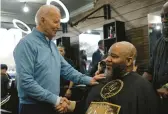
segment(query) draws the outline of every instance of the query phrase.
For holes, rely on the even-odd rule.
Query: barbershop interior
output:
[[[1,86],[1,114],[168,114],[168,23],[168,0],[0,0],[0,7],[1,11],[0,18],[0,62],[1,68],[0,72]]]

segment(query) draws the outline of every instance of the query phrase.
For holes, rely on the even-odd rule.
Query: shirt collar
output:
[[[104,51],[101,49],[98,50],[100,51],[102,55],[104,55]]]
[[[33,28],[32,33],[34,34],[43,41],[46,42],[47,40],[47,43],[50,43],[50,41],[45,35],[45,34],[39,31],[35,28]]]

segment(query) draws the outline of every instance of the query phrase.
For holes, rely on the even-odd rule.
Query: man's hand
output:
[[[95,73],[95,75],[99,75],[100,74],[98,69]]]
[[[96,81],[98,80],[106,78],[104,74],[98,74],[100,75],[95,75],[90,82],[90,85],[93,85],[100,84]]]
[[[76,101],[70,101],[70,105],[68,107],[68,112],[73,112],[75,109],[76,105]]]
[[[56,106],[56,110],[60,113],[66,113],[68,111],[68,107],[70,104],[70,102],[67,98],[63,97],[62,99],[61,97],[60,104]]]
[[[168,96],[168,92],[167,88],[159,88],[161,89],[157,89],[157,92],[161,95],[159,96],[166,97]]]
[[[70,98],[72,93],[70,89],[67,89],[66,94],[65,92],[65,97],[68,98]]]

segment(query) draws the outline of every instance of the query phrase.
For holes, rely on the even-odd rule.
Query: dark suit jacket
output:
[[[92,56],[92,66],[96,66],[95,65],[99,63],[97,62],[100,62],[103,56],[103,55],[100,51],[99,49],[95,51]]]

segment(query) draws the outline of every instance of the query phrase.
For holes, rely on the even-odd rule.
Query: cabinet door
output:
[[[106,39],[104,40],[104,44],[105,54],[107,54],[110,47],[115,43],[116,43],[116,38],[112,38],[110,39]]]

